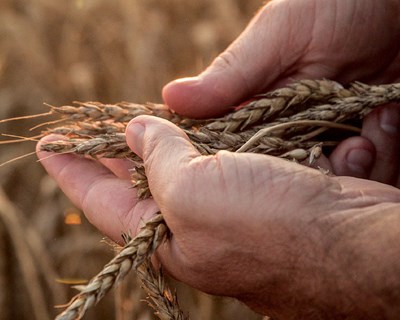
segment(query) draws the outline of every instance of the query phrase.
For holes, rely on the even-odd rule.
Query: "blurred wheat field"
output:
[[[148,101],[161,102],[161,87],[169,81],[178,77],[194,75],[201,70],[239,34],[263,2],[254,0],[185,1],[181,0],[57,0],[0,0],[0,119],[47,112],[44,102],[54,105],[70,104],[74,100],[84,101],[89,100],[111,103],[121,101],[144,102]],[[0,168],[1,185],[0,198],[0,319],[51,319],[59,312],[53,306],[66,303],[75,292],[68,283],[91,278],[114,254],[112,246],[101,241],[103,236],[92,227],[61,193],[53,181],[46,175],[35,157],[31,156],[10,163]],[[141,300],[144,296],[133,276],[86,315],[85,319],[99,319],[138,320],[157,319]],[[232,300],[207,296],[174,282],[172,288],[176,287],[181,305],[193,319],[260,319],[257,315]],[[33,151],[34,143],[1,145],[0,163]],[[29,129],[37,122],[27,120],[1,124],[0,132],[33,137]],[[81,217],[82,223],[66,224],[66,218]]]

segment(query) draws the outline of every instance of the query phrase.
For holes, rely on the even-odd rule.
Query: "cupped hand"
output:
[[[268,2],[255,16],[243,33],[203,72],[197,77],[181,79],[169,83],[163,90],[163,96],[168,106],[181,114],[193,117],[209,118],[226,112],[233,106],[239,104],[253,95],[284,85],[296,79],[312,79],[327,78],[345,83],[356,80],[365,82],[384,83],[394,82],[400,79],[400,24],[398,18],[400,14],[400,2],[396,0],[300,0],[296,1],[286,0],[274,0]]]
[[[233,106],[239,104],[253,95],[284,85],[296,79],[314,79],[327,78],[345,83],[355,80],[370,83],[387,83],[400,81],[400,23],[398,18],[400,14],[400,0],[376,0],[274,0],[268,2],[258,13],[240,36],[203,72],[197,77],[181,79],[172,82],[164,87],[163,96],[168,106],[183,115],[191,117],[211,117],[225,113]],[[395,110],[398,105],[387,107],[373,113],[365,120],[361,136],[344,141],[330,157],[332,173],[370,179],[399,186],[400,150],[400,111]]]
[[[129,163],[117,160],[104,162],[105,166],[95,161],[71,155],[48,156],[47,152],[37,151],[41,162],[75,204],[83,210],[90,221],[111,238],[118,241],[122,232],[130,231],[134,235],[141,223],[160,209],[173,235],[158,251],[158,258],[168,273],[192,286],[209,293],[235,297],[243,301],[260,313],[285,319],[314,319],[313,316],[330,315],[371,318],[377,315],[394,315],[398,310],[399,296],[381,293],[399,284],[398,272],[400,267],[396,248],[400,239],[396,228],[399,224],[400,190],[376,182],[347,177],[329,177],[316,170],[266,155],[220,152],[213,156],[201,156],[181,130],[165,120],[141,115],[129,124],[126,131],[128,145],[143,159],[149,183],[154,199],[139,201],[130,185],[129,179],[121,169],[129,167]]]

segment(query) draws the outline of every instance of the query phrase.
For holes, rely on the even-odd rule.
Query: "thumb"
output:
[[[272,1],[259,12],[244,31],[222,54],[218,56],[208,68],[197,77],[178,79],[166,85],[163,90],[163,96],[165,103],[179,114],[195,118],[205,118],[220,115],[233,106],[238,104],[253,95],[272,86],[274,82],[278,80],[282,81],[282,75],[290,76],[289,72],[295,63],[308,44],[308,37],[311,33],[311,19],[301,19],[301,17],[309,17],[311,1],[298,5],[296,1]]]
[[[188,137],[177,127],[168,121],[156,117],[148,116],[140,116],[133,119],[128,125],[126,131],[127,144],[137,155],[143,159],[147,178],[154,198],[162,211],[166,199],[170,200],[176,198],[176,191],[179,187],[178,178],[183,175],[188,166],[189,162],[200,155],[191,143]]]

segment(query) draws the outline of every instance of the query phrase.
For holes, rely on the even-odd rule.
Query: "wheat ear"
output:
[[[150,258],[160,244],[166,239],[168,231],[167,227],[161,214],[159,212],[155,217],[146,223],[137,236],[127,243],[119,253],[104,267],[102,271],[93,278],[87,285],[75,287],[81,292],[72,299],[67,307],[61,314],[57,316],[56,320],[70,320],[81,319],[87,310],[100,301],[105,294],[116,284],[123,280],[132,268],[136,269],[145,261]]]

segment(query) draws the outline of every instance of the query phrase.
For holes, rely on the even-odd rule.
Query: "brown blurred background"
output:
[[[0,0],[0,119],[49,111],[43,103],[55,105],[70,104],[73,100],[85,101],[90,100],[112,103],[121,101],[142,102],[160,102],[162,86],[174,78],[197,74],[242,31],[261,4],[262,0],[208,0],[198,1],[176,0]],[[102,235],[89,225],[79,211],[72,206],[42,169],[35,156],[31,155],[0,167],[1,188],[0,199],[0,319],[51,319],[59,312],[53,306],[65,303],[77,292],[70,288],[75,281],[88,279],[97,273],[114,254],[112,246],[102,241]],[[141,319],[156,319],[144,302],[140,302],[144,297],[133,276],[121,286],[112,292],[95,308],[88,313],[85,319]],[[192,319],[256,319],[260,318],[233,300],[207,296],[174,282],[181,303]],[[33,136],[41,131],[30,132],[29,128],[43,120],[38,119],[0,123],[0,133],[28,136]],[[35,142],[1,145],[0,163],[34,151]]]

